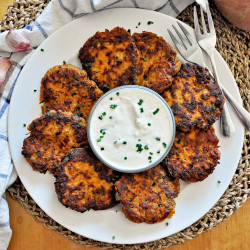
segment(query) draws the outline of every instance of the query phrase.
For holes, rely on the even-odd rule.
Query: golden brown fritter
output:
[[[87,119],[90,111],[94,104],[97,100],[103,93],[98,87],[95,83],[87,78],[87,74],[84,70],[80,70],[78,67],[71,65],[62,65],[53,67],[47,71],[41,82],[41,88],[40,101],[45,103],[42,107],[43,114],[44,113],[50,110],[60,110],[74,113],[75,114],[86,119]]]
[[[174,213],[175,203],[173,198],[177,197],[180,189],[178,179],[174,180],[168,176],[162,167],[159,165],[144,172],[133,174],[124,174],[121,179],[116,182],[116,199],[122,203],[123,205],[122,211],[128,219],[134,222],[139,223],[145,222],[151,224],[163,221],[164,219],[172,217]]]
[[[114,182],[119,177],[116,172],[102,164],[94,155],[90,150],[86,150],[82,148],[78,148],[71,151],[67,154],[59,167],[57,168],[56,175],[55,189],[59,200],[63,205],[79,212],[84,212],[91,209],[98,210],[103,210],[114,206],[117,202],[115,198],[115,191]]]
[[[73,115],[72,113],[57,111],[57,112],[53,110],[32,121],[32,123],[27,127],[30,132],[30,136],[25,139],[23,143],[22,154],[30,164],[34,170],[44,173],[48,170],[52,173],[54,173],[56,168],[57,168],[65,154],[73,148],[76,148],[88,145],[86,127],[86,123],[84,119]]]
[[[180,60],[176,58],[177,53],[175,49],[170,46],[163,38],[153,33],[149,32],[145,32],[141,33],[134,33],[132,37],[134,38],[137,47],[140,53],[140,58],[138,68],[138,73],[136,77],[136,84],[146,87],[150,88],[159,93],[161,93],[168,87],[172,84],[173,77],[180,69],[181,65]]]
[[[79,52],[79,58],[81,62],[83,67],[87,72],[90,78],[97,83],[100,88],[105,91],[112,89],[119,86],[131,84],[135,84],[135,77],[137,68],[137,64],[139,55],[137,49],[133,40],[129,32],[124,29],[125,28],[117,27],[110,31],[106,29],[105,32],[97,32],[95,35],[88,39]]]
[[[215,134],[214,128],[210,127],[209,129],[202,130],[204,129],[195,128],[190,131],[186,132],[177,131],[174,143],[168,155],[161,164],[165,167],[174,178],[179,178],[185,181],[190,182],[194,182],[201,181],[208,177],[214,170],[220,158],[220,154],[218,144],[218,139]]]
[[[223,107],[224,102],[224,98],[218,84],[213,81],[207,69],[203,68],[200,65],[186,64],[181,66],[180,75],[176,76],[172,85],[170,89],[166,90],[163,94],[163,98],[167,101],[173,112],[175,117],[176,127],[184,131],[187,131],[194,127],[207,128],[211,126],[220,116],[221,111]]]

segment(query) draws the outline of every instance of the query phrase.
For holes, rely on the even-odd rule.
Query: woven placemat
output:
[[[48,228],[56,231],[78,244],[98,247],[102,248],[143,249],[158,249],[164,247],[172,246],[183,242],[211,229],[216,226],[222,221],[228,219],[233,213],[237,211],[248,198],[250,191],[250,133],[245,133],[245,138],[242,152],[242,156],[235,174],[228,188],[224,194],[210,211],[198,221],[191,226],[180,232],[160,240],[144,244],[128,245],[120,245],[110,244],[94,241],[74,233],[60,225],[42,211],[27,192],[19,179],[8,189],[8,193],[23,206],[34,216],[36,220],[42,223]],[[217,45],[217,49],[223,57],[229,66],[237,82],[245,107],[250,111],[250,95],[249,70],[248,66],[249,62],[249,33],[243,31],[236,28],[225,20],[212,2],[211,7],[218,38]],[[49,0],[15,0],[17,1],[8,7],[8,12],[0,23],[0,32],[14,27],[20,28],[27,25],[37,17],[48,4]],[[192,6],[189,6],[178,18],[192,26],[193,22]]]

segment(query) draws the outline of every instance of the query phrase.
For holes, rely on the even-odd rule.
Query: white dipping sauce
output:
[[[146,88],[139,86],[131,86],[120,87],[112,90],[107,93],[96,103],[91,112],[88,122],[88,136],[91,147],[98,158],[105,164],[119,171],[128,172],[136,172],[145,170],[158,164],[170,149],[172,145],[175,134],[175,125],[173,119],[173,115],[169,107],[163,99],[156,93]]]

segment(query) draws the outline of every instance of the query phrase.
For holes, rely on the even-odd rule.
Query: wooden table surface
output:
[[[54,250],[70,249],[75,250],[92,250],[97,248],[80,246],[72,242],[65,237],[52,230],[45,228],[42,224],[35,221],[34,217],[27,212],[21,205],[7,195],[7,199],[10,207],[10,222],[13,233],[11,241],[8,250],[43,250],[47,249]],[[226,221],[219,224],[219,226],[214,228],[208,232],[198,236],[192,240],[188,240],[183,244],[169,248],[171,250],[215,250],[232,250],[236,249],[245,250],[250,250],[250,198],[239,210]],[[7,8],[14,0],[0,0],[0,19],[7,10]]]

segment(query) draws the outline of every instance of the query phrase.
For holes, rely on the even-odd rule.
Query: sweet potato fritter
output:
[[[220,158],[220,154],[218,144],[218,139],[215,134],[214,128],[210,127],[209,129],[202,130],[204,129],[195,128],[187,132],[183,132],[177,131],[174,143],[168,155],[161,164],[165,167],[174,178],[179,178],[185,181],[190,182],[194,182],[201,181],[208,177],[214,170]]]
[[[136,84],[146,87],[150,88],[159,93],[161,93],[168,87],[172,84],[173,77],[180,69],[181,65],[180,60],[176,58],[177,53],[175,49],[170,46],[163,38],[153,33],[149,32],[145,32],[141,33],[134,33],[132,37],[134,38],[137,47],[140,53],[140,58],[138,68],[138,73],[136,77]]]
[[[164,219],[172,217],[174,213],[175,203],[173,198],[177,197],[180,189],[178,179],[175,180],[168,176],[162,167],[159,165],[144,172],[133,174],[124,174],[121,179],[116,182],[116,199],[122,203],[123,205],[122,211],[128,219],[134,222],[139,223],[145,222],[151,224],[163,221]]]
[[[117,202],[115,198],[115,190],[114,183],[117,177],[118,179],[117,173],[104,165],[98,160],[90,150],[86,150],[82,148],[78,148],[71,151],[67,154],[59,167],[57,168],[56,175],[55,189],[59,200],[63,205],[79,212],[84,212],[91,209],[98,210],[103,210],[114,206]]]
[[[97,100],[103,93],[98,87],[95,82],[92,81],[87,78],[87,74],[84,70],[80,70],[78,67],[71,65],[63,65],[61,66],[56,66],[49,69],[43,78],[41,82],[41,88],[40,101],[45,103],[42,107],[43,114],[44,113],[50,110],[60,110],[74,113],[83,118],[87,119],[90,111],[94,104]]]
[[[218,84],[213,81],[210,76],[208,70],[198,65],[186,64],[181,66],[180,75],[175,77],[174,81],[170,89],[165,91],[163,94],[163,98],[167,101],[169,105],[172,109],[174,114],[177,128],[182,130],[187,131],[194,127],[207,128],[211,126],[220,116],[221,111],[223,107],[224,102],[224,98]]]
[[[98,32],[93,36],[87,40],[83,47],[79,50],[79,58],[81,62],[83,67],[87,72],[90,78],[97,83],[100,88],[105,91],[112,89],[119,86],[131,84],[135,84],[135,77],[137,68],[137,64],[139,55],[137,49],[129,32],[123,28],[117,27],[110,31],[106,29],[105,32]]]
[[[65,112],[53,110],[32,121],[32,123],[27,127],[30,132],[30,136],[25,139],[23,143],[22,154],[30,164],[34,170],[44,173],[48,170],[52,173],[54,173],[56,168],[57,168],[65,154],[73,148],[83,147],[88,145],[86,127],[86,123],[84,119],[73,115],[73,114]]]

